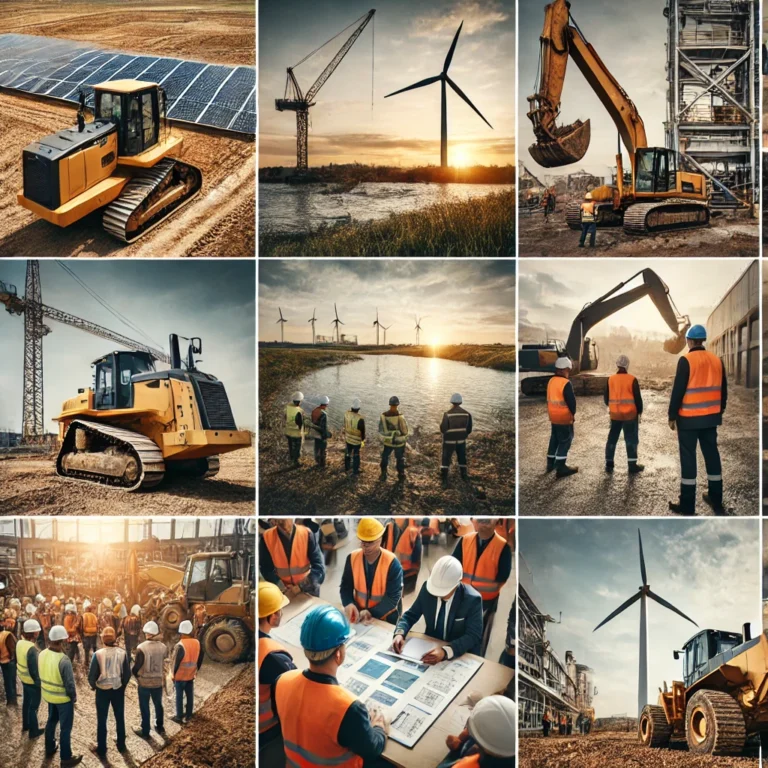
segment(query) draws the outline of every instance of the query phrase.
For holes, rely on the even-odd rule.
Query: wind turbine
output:
[[[650,587],[647,582],[647,576],[640,533],[638,528],[639,551],[642,585],[639,589],[638,593],[634,595],[613,612],[597,626],[593,632],[606,624],[637,601],[641,600],[640,621],[640,641],[638,691],[638,718],[648,702],[647,684],[648,672],[647,625],[647,598],[651,599],[699,627],[696,623],[678,609],[651,591]]]
[[[340,343],[339,330],[339,325],[344,324],[339,318],[335,302],[334,304],[335,320],[332,321],[331,325],[335,325],[336,339],[337,344]]]
[[[456,33],[443,65],[443,70],[439,75],[428,78],[389,94],[385,98],[441,81],[441,167],[448,167],[447,125],[446,83],[451,86],[455,93],[467,103],[489,127],[493,129],[491,125],[458,86],[449,76],[448,72],[463,24],[463,20]]]
[[[313,317],[307,321],[312,324],[312,343],[314,346],[316,342],[315,331],[315,324],[317,319],[315,315],[316,313],[316,309],[313,309]]]
[[[387,342],[386,341],[386,334],[387,330],[391,327],[392,323],[390,326],[385,326],[381,325],[382,328],[384,332],[384,344],[386,347]]]
[[[373,326],[376,327],[376,341],[377,347],[379,344],[379,328],[381,324],[380,324],[378,316],[378,308],[376,308],[376,320],[373,322]]]
[[[420,323],[425,317],[419,318],[415,316],[416,323],[415,327],[416,333],[416,345],[418,346],[420,343],[420,334],[421,328]]]
[[[284,328],[283,324],[287,322],[287,320],[283,318],[282,313],[279,306],[279,311],[280,319],[275,322],[280,324],[281,340],[281,344],[284,343]]]

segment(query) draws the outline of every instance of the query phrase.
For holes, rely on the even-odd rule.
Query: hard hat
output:
[[[102,640],[106,641],[106,640],[110,639],[114,641],[116,638],[116,632],[114,628],[110,626],[106,626],[102,631],[101,636]]]
[[[365,542],[371,542],[376,540],[382,536],[384,532],[384,527],[376,518],[365,517],[360,519],[357,529],[357,535],[359,539]]]
[[[112,601],[108,598],[104,598],[102,602],[103,605],[108,608],[112,608]]]
[[[299,391],[296,391],[292,396],[292,401],[295,402],[299,402],[303,401],[304,397],[303,393]]]
[[[585,200],[592,200],[593,198],[593,196],[591,192],[587,192],[585,195]]]
[[[116,596],[115,601],[116,604],[120,604],[122,601],[120,595]]]
[[[66,629],[60,625],[56,625],[51,628],[49,635],[49,641],[54,642],[65,640],[69,637]]]
[[[65,612],[76,612],[76,607],[75,605],[70,603],[65,606]]]
[[[134,605],[131,610],[131,615],[138,616],[140,613],[141,609],[139,605]]]
[[[427,589],[430,594],[436,597],[444,597],[454,590],[462,580],[463,572],[462,564],[454,557],[448,555],[440,558],[432,569],[427,582]]]
[[[706,340],[707,336],[706,328],[703,325],[697,324],[690,327],[686,333],[686,339],[697,340]]]
[[[324,395],[319,398],[319,405],[328,405],[330,404],[330,400],[328,396]]]
[[[355,398],[352,402],[351,408],[354,410],[359,410],[361,407],[361,402],[359,398]]]
[[[265,618],[275,613],[288,605],[290,601],[280,590],[275,584],[267,581],[261,581],[258,585],[258,605],[259,619]]]
[[[36,610],[34,606],[31,603],[26,606],[25,611],[27,614],[31,616],[31,615],[35,614]]]
[[[567,357],[558,357],[555,362],[555,368],[559,370],[566,369],[572,369],[572,361]]]
[[[87,599],[83,601],[83,609],[85,610],[91,607],[91,601]]]
[[[389,400],[389,406],[394,405],[396,406],[400,404],[399,398],[396,396],[391,396]]]
[[[181,622],[178,629],[179,634],[188,635],[192,634],[193,628],[192,623],[188,620],[186,620]]]
[[[44,602],[45,600],[44,596],[40,594],[38,594],[35,599],[37,603],[38,602]]]
[[[143,627],[143,631],[145,635],[159,635],[159,627],[155,621],[148,621]]]
[[[312,609],[307,615],[301,627],[300,640],[302,647],[306,650],[313,652],[320,652],[327,651],[340,646],[349,640],[353,634],[349,621],[343,613],[329,603]]]
[[[34,619],[30,619],[24,622],[23,629],[24,633],[32,633],[41,631],[41,627],[38,621]]]
[[[480,700],[473,709],[470,715],[467,726],[470,735],[482,748],[485,752],[494,757],[512,757],[516,755],[517,712],[517,706],[515,702],[503,695],[491,695]]]
[[[459,393],[455,393],[451,396],[450,400],[451,404],[462,404],[463,400],[462,395]]]
[[[621,354],[616,360],[616,366],[620,368],[628,369],[630,362],[629,358],[625,355]]]

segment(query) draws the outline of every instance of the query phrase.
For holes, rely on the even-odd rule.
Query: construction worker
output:
[[[164,721],[163,696],[164,680],[164,662],[168,655],[168,650],[165,644],[159,639],[160,633],[159,627],[155,621],[148,621],[143,628],[146,640],[137,647],[136,656],[132,670],[133,675],[137,678],[139,706],[141,718],[141,727],[133,729],[134,733],[144,739],[148,739],[150,734],[150,700],[154,706],[155,714],[156,733],[165,734]]]
[[[259,620],[258,653],[259,709],[259,749],[280,738],[280,728],[272,708],[272,686],[280,675],[296,668],[291,655],[279,642],[270,636],[270,631],[279,626],[282,618],[282,609],[289,604],[288,598],[282,594],[277,586],[269,582],[260,581],[258,585],[258,604]]]
[[[103,647],[95,652],[91,660],[88,677],[89,686],[96,693],[95,702],[97,717],[97,744],[90,749],[101,758],[105,758],[107,754],[107,730],[109,709],[112,708],[116,726],[116,741],[118,751],[124,752],[126,748],[126,733],[124,711],[125,691],[131,677],[130,660],[126,651],[116,645],[116,633],[113,627],[106,627],[101,634]]]
[[[63,625],[68,634],[68,638],[66,648],[66,653],[70,661],[80,660],[81,624],[81,618],[77,613],[75,604],[71,602],[65,605],[65,612],[63,621]]]
[[[297,391],[292,396],[292,404],[286,405],[285,412],[285,434],[288,444],[289,458],[295,469],[300,466],[302,442],[305,434],[304,423],[305,414],[300,406],[304,398],[303,392]]]
[[[45,753],[48,758],[52,757],[57,750],[55,735],[57,725],[60,726],[60,749],[61,765],[67,767],[77,765],[84,759],[82,755],[73,756],[71,748],[71,736],[74,718],[74,707],[77,700],[77,693],[72,662],[64,652],[64,645],[68,642],[69,636],[67,630],[62,625],[55,625],[49,633],[49,648],[41,652],[38,658],[38,669],[40,680],[42,698],[48,704],[48,717],[45,729]]]
[[[517,706],[514,701],[502,695],[493,695],[482,698],[472,709],[467,724],[467,732],[477,746],[477,751],[452,763],[452,768],[513,768],[515,763],[517,723]]]
[[[40,650],[45,650],[47,645],[46,640],[49,632],[53,624],[52,606],[47,602],[42,603],[43,608],[38,611],[38,620],[41,626],[41,631],[37,643]]]
[[[273,687],[273,710],[281,728],[287,764],[299,766],[333,766],[337,768],[363,768],[363,763],[373,765],[385,750],[390,724],[379,710],[369,713],[364,703],[338,683],[336,676],[346,657],[346,643],[353,634],[347,618],[334,606],[324,605],[309,610],[301,628],[300,641],[309,662],[309,669],[288,671],[278,677]]]
[[[437,561],[413,604],[402,616],[396,626],[393,641],[393,651],[400,654],[405,644],[405,636],[423,616],[426,626],[425,634],[445,642],[443,646],[436,646],[422,656],[421,661],[430,665],[458,657],[467,652],[480,655],[483,631],[482,597],[474,588],[462,582],[463,571],[461,562],[451,556],[444,556]]]
[[[325,580],[325,562],[315,537],[308,528],[302,525],[294,525],[294,518],[275,518],[275,525],[262,534],[259,545],[259,568],[264,579],[278,585],[289,595],[297,595],[304,592],[318,598],[320,586]]]
[[[83,649],[85,669],[89,668],[91,653],[95,653],[97,648],[98,628],[99,623],[92,604],[89,600],[85,600],[83,604],[82,626],[83,636]]]
[[[15,634],[16,619],[8,612],[3,621],[3,627],[0,631],[0,670],[2,674],[5,692],[5,697],[7,705],[16,705],[17,701],[16,682],[17,671],[16,666],[16,648],[17,642]]]
[[[341,601],[347,618],[351,623],[369,623],[373,619],[383,620],[395,625],[402,611],[403,570],[397,558],[393,553],[382,548],[384,526],[375,518],[365,517],[358,522],[357,535],[362,547],[350,553],[346,560],[340,586]]]
[[[679,359],[670,399],[668,417],[670,429],[677,430],[680,455],[681,473],[680,497],[678,503],[669,502],[669,507],[673,512],[690,515],[695,514],[697,465],[697,443],[700,447],[704,458],[708,479],[708,492],[701,498],[718,514],[727,514],[723,502],[723,488],[721,460],[717,443],[717,429],[722,423],[722,418],[727,402],[727,379],[722,361],[703,347],[708,335],[703,325],[693,325],[686,333],[688,352]]]
[[[407,422],[398,409],[400,402],[398,396],[392,396],[389,400],[389,409],[381,414],[378,430],[383,446],[381,461],[381,481],[385,481],[387,477],[387,470],[390,456],[394,451],[399,482],[403,482],[405,478],[405,451],[409,433]]]
[[[38,712],[41,699],[40,679],[38,669],[38,662],[39,650],[36,643],[41,631],[40,623],[35,619],[28,619],[24,624],[22,637],[17,643],[15,652],[18,675],[22,682],[23,693],[22,706],[22,733],[28,733],[30,739],[35,739],[45,732],[39,727]]]
[[[359,398],[355,398],[352,402],[350,410],[346,411],[344,418],[345,459],[345,471],[349,472],[351,468],[353,475],[359,475],[361,461],[360,452],[365,440],[365,418],[360,414],[361,402]]]
[[[590,235],[590,247],[595,247],[595,243],[597,227],[597,220],[595,208],[595,203],[591,192],[587,192],[583,201],[580,207],[581,235],[578,247],[583,248],[588,234]]]
[[[404,587],[414,588],[420,570],[422,558],[422,538],[420,526],[414,524],[412,519],[404,517],[396,517],[386,523],[381,547],[395,554],[402,568]]]
[[[542,733],[544,737],[548,737],[549,735],[552,724],[552,721],[549,712],[545,711],[542,718]]]
[[[549,380],[547,388],[547,405],[549,417],[551,424],[551,434],[547,456],[547,473],[555,469],[557,478],[567,477],[578,472],[578,467],[566,465],[567,456],[574,437],[574,424],[576,409],[576,401],[573,387],[569,380],[573,362],[567,357],[558,357],[555,363],[555,374]]]
[[[99,630],[102,631],[107,627],[111,627],[117,631],[117,627],[113,610],[113,602],[108,598],[104,598],[100,607],[99,624]]]
[[[179,724],[183,723],[185,717],[187,723],[192,719],[194,711],[194,682],[204,659],[204,653],[200,643],[196,638],[192,637],[193,627],[191,621],[185,620],[179,626],[180,639],[174,649],[173,664],[173,676],[176,700],[176,714],[171,719]],[[186,710],[183,705],[186,696]]]
[[[457,461],[461,476],[464,481],[468,480],[466,445],[467,438],[472,431],[472,415],[461,407],[463,400],[461,393],[455,393],[450,398],[451,408],[443,414],[440,429],[442,436],[442,448],[441,475],[443,488],[448,488],[448,477],[453,453],[456,453]]]
[[[123,632],[126,652],[130,663],[134,651],[138,645],[139,635],[141,628],[141,621],[140,617],[141,609],[139,605],[134,605],[131,609],[130,613],[126,618],[123,624]]]
[[[320,468],[325,468],[326,464],[327,444],[332,435],[328,427],[328,423],[327,408],[330,403],[330,399],[324,395],[320,397],[319,403],[313,410],[311,414],[311,426],[314,436],[314,454],[316,466]]]
[[[644,471],[644,465],[638,463],[639,424],[643,410],[642,396],[637,378],[628,372],[630,361],[628,357],[622,354],[616,360],[617,372],[608,378],[604,394],[604,402],[608,406],[610,418],[610,428],[606,446],[606,472],[610,473],[614,472],[614,459],[617,443],[623,431],[626,448],[629,474],[635,474]]]

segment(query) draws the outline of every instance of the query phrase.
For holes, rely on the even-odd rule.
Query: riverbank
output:
[[[434,357],[466,363],[470,366],[488,368],[501,371],[514,372],[516,368],[516,347],[512,345],[443,345],[434,347],[430,345],[418,346],[395,346],[366,348],[360,351],[366,354],[376,354],[385,355],[389,354],[431,358]]]
[[[321,228],[311,233],[284,234],[267,232],[260,235],[258,256],[276,258],[299,257],[331,257],[335,258],[405,256],[438,257],[513,257],[515,252],[515,192],[511,190],[469,200],[440,203],[417,210],[393,215],[386,219]]]
[[[359,355],[340,351],[312,348],[260,348],[258,356],[259,372],[259,395],[260,401],[271,396],[289,380],[299,378],[307,373],[321,368],[343,364],[362,359]]]

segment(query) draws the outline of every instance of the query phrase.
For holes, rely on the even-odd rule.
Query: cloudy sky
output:
[[[510,0],[426,0],[416,3],[405,0],[390,0],[376,4],[376,14],[322,90],[310,112],[309,165],[352,162],[409,166],[440,163],[440,83],[434,84],[384,100],[384,95],[440,73],[456,29],[465,21],[448,74],[493,126],[493,131],[449,88],[448,102],[449,159],[452,164],[505,164],[514,162],[514,2]],[[287,66],[292,66],[367,12],[371,6],[348,0],[294,0],[289,3],[262,3],[259,22],[259,68],[260,166],[295,165],[295,114],[275,110],[275,99],[284,97]],[[351,33],[351,29],[294,71],[301,87],[306,92]],[[375,28],[375,76],[373,111],[371,105],[371,52],[373,24]]]
[[[665,4],[656,0],[573,0],[571,11],[580,29],[635,104],[644,121],[649,146],[664,146],[663,122],[666,118],[666,21],[662,13]],[[617,147],[617,132],[614,123],[573,61],[569,58],[558,125],[567,125],[578,119],[591,119],[591,145],[581,162],[559,169],[544,169],[533,161],[527,150],[534,141],[532,125],[527,116],[529,105],[527,97],[535,93],[537,69],[546,0],[526,0],[519,5],[519,91],[518,95],[519,127],[518,147],[520,160],[535,174],[567,172],[583,168],[597,175],[605,175],[607,167],[614,166]],[[625,168],[628,162],[627,152],[623,149]]]
[[[201,369],[224,381],[238,426],[255,428],[255,323],[255,264],[245,260],[78,260],[67,264],[87,285],[154,340],[148,344],[168,351],[168,335],[174,332],[186,337],[201,336],[203,341]],[[46,430],[56,431],[58,425],[50,419],[59,413],[62,402],[92,384],[91,361],[116,348],[114,343],[57,322],[47,322],[53,332],[44,338],[44,414]],[[144,338],[107,311],[52,259],[41,263],[42,302],[142,342]],[[1,311],[0,316],[0,398],[0,429],[20,430],[22,423],[23,319]],[[24,293],[26,261],[5,259],[0,266],[0,280],[16,285],[20,295]]]
[[[523,520],[520,524],[520,582],[543,612],[562,619],[562,624],[548,624],[548,638],[562,661],[567,650],[573,651],[577,661],[593,668],[599,693],[594,702],[598,717],[624,713],[633,715],[636,707],[640,608],[638,602],[596,632],[594,628],[641,586],[638,546],[638,528],[641,533],[650,589],[693,619],[701,628],[741,632],[742,624],[751,620],[753,636],[760,632],[760,579],[761,569],[757,520],[597,520],[581,521]],[[682,678],[682,659],[676,662],[671,654],[699,631],[695,626],[651,600],[648,604],[649,696],[655,704],[659,686]]]
[[[565,339],[572,321],[585,304],[598,298],[642,269],[651,268],[670,288],[670,296],[681,313],[689,315],[692,323],[706,324],[709,315],[725,294],[750,264],[751,260],[733,259],[724,260],[612,259],[586,262],[574,260],[524,260],[521,265],[519,282],[520,322],[520,340],[534,340],[525,335],[526,328],[536,328],[531,332],[537,341],[541,335],[540,330],[544,325]],[[661,334],[662,339],[670,335],[668,327],[649,298],[645,297],[593,327],[591,335],[609,334],[611,327],[625,326],[633,335]],[[641,285],[641,277],[636,277],[627,288]]]
[[[419,260],[313,260],[309,263],[295,260],[264,260],[259,264],[259,341],[279,341],[278,306],[288,321],[285,325],[285,342],[311,343],[311,327],[307,322],[316,307],[316,334],[332,334],[333,302],[337,303],[342,333],[357,334],[361,344],[375,344],[375,329],[372,325],[378,306],[380,322],[391,328],[387,333],[387,343],[415,343],[414,313],[423,318],[421,343],[513,343],[515,318],[515,266],[513,261],[437,261]]]

